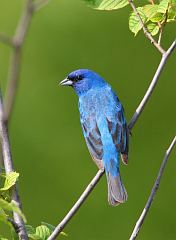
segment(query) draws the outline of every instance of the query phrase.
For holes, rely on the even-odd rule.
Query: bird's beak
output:
[[[66,78],[67,79],[62,80],[59,84],[59,85],[64,86],[72,86],[73,82],[70,80]]]

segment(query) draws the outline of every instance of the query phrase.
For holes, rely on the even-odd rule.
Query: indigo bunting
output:
[[[105,170],[107,179],[108,189],[108,201],[110,205],[115,206],[126,201],[127,199],[127,193],[121,180],[119,168],[120,162],[119,160],[120,156],[124,164],[128,164],[128,149],[129,133],[124,114],[124,110],[122,105],[117,96],[108,83],[96,73],[90,70],[85,69],[81,69],[71,72],[67,77],[67,78],[60,82],[60,85],[73,87],[78,96],[79,100],[80,121],[82,126],[83,133],[87,144],[88,149],[94,161],[99,169]]]

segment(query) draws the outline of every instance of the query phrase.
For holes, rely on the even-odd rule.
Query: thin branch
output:
[[[9,119],[13,106],[16,93],[18,82],[20,70],[21,58],[21,52],[25,37],[30,24],[33,13],[33,1],[31,0],[27,0],[24,11],[23,12],[18,24],[16,30],[14,37],[12,39],[14,48],[13,46],[10,62],[8,77],[6,94],[5,95],[5,106],[4,110],[5,114],[4,115],[4,119],[5,121],[9,120]]]
[[[4,120],[3,113],[4,115],[1,93],[0,91],[0,135],[2,147],[2,152],[5,170],[7,174],[13,171],[14,171],[13,162],[10,147],[8,135],[8,131],[6,122]],[[23,240],[27,240],[28,238],[25,228],[23,220],[18,214],[14,212],[14,220],[18,226],[18,231],[19,239]],[[21,203],[20,198],[18,192],[17,186],[15,184],[12,188],[12,192],[11,197],[12,201],[20,208],[21,208]]]
[[[96,185],[101,177],[101,176],[105,173],[100,170],[99,170],[96,175],[92,180],[81,196],[68,213],[64,218],[57,226],[54,231],[50,236],[48,239],[49,240],[54,240],[64,228],[69,221],[79,209],[80,207],[93,189]],[[175,40],[167,51],[163,56],[158,68],[150,85],[144,97],[138,107],[130,122],[128,126],[129,126],[130,131],[131,131],[139,117],[143,110],[151,95],[153,91],[157,81],[166,62],[168,58],[173,51],[176,46],[176,42]]]
[[[164,67],[168,58],[174,49],[175,49],[176,45],[176,39],[171,45],[165,54],[163,54],[162,58],[153,78],[148,89],[139,105],[134,114],[129,124],[129,129],[131,130],[134,126],[138,118],[142,112],[151,95],[154,90],[159,78]]]
[[[138,220],[132,233],[130,237],[130,240],[132,240],[136,239],[137,236],[145,219],[148,212],[150,208],[157,191],[158,190],[161,179],[163,173],[167,162],[171,152],[176,144],[176,138],[175,136],[172,142],[166,152],[164,158],[162,162],[159,170],[158,175],[154,184],[152,190],[145,206]]]
[[[156,41],[148,31],[144,24],[144,23],[133,1],[134,0],[128,0],[130,5],[131,5],[132,8],[134,12],[139,19],[143,29],[143,31],[145,35],[150,41],[158,50],[162,55],[163,53],[164,55],[165,51]]]
[[[164,28],[167,22],[168,14],[168,10],[167,8],[165,15],[165,19],[163,23],[161,24],[160,22],[160,31],[158,41],[159,46],[161,43],[162,36],[163,34]],[[168,6],[169,8],[169,3]]]

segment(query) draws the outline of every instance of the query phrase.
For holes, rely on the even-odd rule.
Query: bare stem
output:
[[[99,170],[96,175],[92,180],[81,196],[68,213],[64,218],[57,226],[54,231],[48,239],[48,240],[52,240],[55,239],[64,228],[69,221],[79,209],[82,204],[96,185],[103,174],[105,172],[103,172]],[[166,61],[176,46],[176,41],[174,41],[168,50],[164,54],[159,65],[152,81],[144,97],[138,107],[129,124],[129,128],[131,131],[135,124],[143,110],[151,95],[157,82],[163,68],[166,62]]]
[[[132,240],[136,239],[137,236],[143,223],[150,208],[157,191],[159,187],[162,175],[166,166],[166,164],[172,150],[176,144],[176,138],[175,136],[172,142],[166,152],[164,158],[162,162],[159,170],[158,175],[151,191],[150,195],[144,208],[141,215],[140,216],[130,237],[130,240]]]
[[[144,24],[144,23],[133,1],[134,0],[128,0],[131,7],[132,7],[133,11],[139,19],[142,26],[143,31],[145,35],[150,41],[158,50],[162,55],[163,53],[164,55],[165,51],[157,42],[148,31]]]
[[[159,65],[152,80],[148,89],[139,105],[134,114],[129,124],[129,129],[131,130],[134,126],[138,118],[141,114],[143,110],[151,95],[155,88],[161,73],[165,65],[168,58],[174,49],[175,49],[176,45],[176,39],[171,45],[167,51],[163,55]]]
[[[0,135],[2,146],[2,152],[5,170],[7,174],[13,171],[14,171],[12,156],[11,154],[9,140],[8,135],[7,122],[4,121],[3,113],[4,114],[2,101],[1,92],[0,94]],[[25,228],[23,220],[18,214],[14,212],[14,220],[18,226],[18,233],[19,239],[23,240],[27,240],[28,238]],[[17,186],[16,185],[12,187],[12,191],[11,198],[14,203],[20,208],[21,208],[21,203],[20,198],[18,192]]]
[[[5,119],[5,121],[9,120],[10,114],[11,114],[17,90],[18,82],[20,71],[21,58],[22,48],[26,34],[30,24],[33,13],[33,1],[31,0],[27,0],[24,11],[23,12],[18,24],[16,30],[14,37],[12,39],[13,45],[10,62],[9,69],[7,85],[7,88],[5,96],[4,121]]]

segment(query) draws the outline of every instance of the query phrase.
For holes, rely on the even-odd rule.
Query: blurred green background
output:
[[[128,22],[130,7],[115,11],[107,12],[96,11],[89,8],[82,1],[76,0],[52,0],[47,6],[36,13],[32,20],[24,47],[19,86],[13,113],[10,123],[10,139],[16,171],[20,172],[19,188],[25,214],[30,225],[37,226],[42,221],[48,222],[55,225],[60,221],[78,198],[97,170],[89,155],[81,130],[77,105],[77,97],[71,88],[59,88],[58,82],[66,77],[70,71],[80,68],[89,68],[99,73],[111,84],[123,103],[128,121],[129,121],[149,84],[161,57],[157,51],[144,36],[142,32],[135,38],[128,28]],[[129,197],[128,202],[115,208],[110,207],[107,202],[107,189],[105,176],[100,182],[82,207],[66,227],[65,232],[69,234],[67,240],[124,240],[128,238],[149,194],[164,154],[175,133],[175,121],[176,115],[175,100],[176,78],[175,69],[176,57],[174,53],[169,60],[156,89],[148,104],[133,130],[133,135],[130,142],[130,162],[127,167],[121,166],[121,172]],[[175,208],[176,199],[175,180],[176,163],[172,152],[155,200],[138,238],[142,240],[171,240],[176,239],[175,221],[176,217]],[[23,0],[0,0],[0,31],[12,36],[16,27],[24,2]],[[3,91],[5,91],[10,51],[9,47],[0,43],[0,79]],[[176,32],[175,24],[169,24],[164,33],[163,45],[166,49],[175,38]],[[0,234],[8,234],[5,226],[0,224]]]

